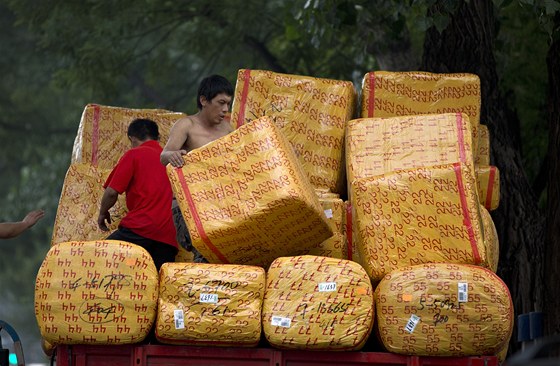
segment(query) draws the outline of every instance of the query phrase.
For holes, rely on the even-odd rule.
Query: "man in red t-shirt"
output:
[[[101,201],[100,210],[97,222],[101,230],[108,231],[107,223],[112,223],[109,210],[116,202],[119,194],[126,192],[126,204],[129,211],[119,224],[119,228],[107,237],[107,239],[124,241],[140,245],[150,253],[158,270],[164,262],[173,262],[178,249],[176,238],[176,232],[170,208],[173,196],[171,186],[167,176],[165,167],[160,163],[160,156],[162,149],[158,142],[159,136],[158,126],[155,122],[147,119],[135,119],[129,126],[127,134],[132,146],[120,159],[107,179],[104,185],[105,190]]]

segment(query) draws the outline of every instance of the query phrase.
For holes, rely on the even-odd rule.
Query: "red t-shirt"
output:
[[[121,220],[120,225],[141,236],[177,247],[176,230],[173,222],[171,206],[173,194],[171,186],[166,173],[166,168],[160,162],[160,156],[162,149],[158,142],[154,140],[149,140],[136,147],[129,150],[123,155],[105,182],[104,188],[111,187],[120,194],[126,191],[126,203],[128,210],[127,215]]]

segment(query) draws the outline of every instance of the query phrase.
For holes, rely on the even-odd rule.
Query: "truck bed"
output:
[[[198,347],[192,346],[158,345],[144,344],[140,345],[118,345],[110,346],[88,345],[64,345],[56,347],[56,366],[144,366],[153,365],[178,366],[182,365],[197,366],[282,366],[367,365],[390,366],[398,365],[415,366],[498,366],[498,360],[496,356],[464,357],[434,357],[406,356],[383,352],[347,352],[282,350],[271,348]]]

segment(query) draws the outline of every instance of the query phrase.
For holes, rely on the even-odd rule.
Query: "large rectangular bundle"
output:
[[[72,241],[87,241],[103,239],[109,234],[98,229],[97,220],[101,200],[104,191],[103,185],[111,170],[102,168],[88,164],[71,164],[66,174],[59,201],[51,241],[51,245],[58,243]],[[112,222],[109,226],[111,231],[116,229],[120,221],[127,213],[125,198],[122,194],[110,211]]]
[[[328,188],[334,192],[342,193],[343,187],[344,155],[343,151],[345,127],[347,121],[353,117],[356,100],[356,93],[352,82],[276,73],[268,71],[241,69],[238,74],[232,113],[232,122],[236,128],[264,115],[271,117],[291,143],[310,181],[315,188]]]
[[[80,241],[60,243],[51,247],[38,272],[35,285],[35,313],[42,337],[50,344],[128,344],[140,342],[148,335],[155,321],[158,291],[158,274],[152,258],[146,250],[139,246],[125,242],[110,240]]]
[[[355,233],[358,237],[357,242],[363,264],[373,281],[378,281],[386,274],[400,267],[417,264],[439,262],[475,264],[490,268],[493,263],[487,250],[474,177],[468,165],[456,163],[452,164],[398,171],[380,176],[355,180],[352,185]]]
[[[494,355],[500,352],[508,343],[512,333],[514,310],[509,290],[499,277],[490,271],[477,266],[450,264],[426,264],[407,267],[392,272],[383,278],[377,287],[375,293],[378,333],[383,344],[388,351],[401,354],[424,356],[461,356]]]
[[[267,266],[279,256],[300,254],[308,248],[327,239],[333,235],[317,196],[302,169],[289,143],[270,118],[262,117],[223,137],[185,155],[185,165],[181,168],[174,168],[168,164],[167,171],[176,197],[188,227],[192,242],[201,254],[212,263],[229,263]]]
[[[185,114],[161,109],[136,109],[89,104],[84,109],[74,143],[71,163],[89,163],[104,168],[112,169],[119,159],[130,147],[130,142],[127,137],[128,126],[135,118],[146,118],[155,121],[158,125],[162,145],[167,141],[170,130],[175,121],[186,116]]]
[[[160,287],[155,335],[161,343],[227,346],[255,346],[259,342],[261,334],[261,311],[265,286],[265,272],[263,268],[254,266],[192,263],[165,263],[160,270]]]
[[[491,210],[497,209],[499,205],[500,195],[500,176],[498,168],[494,166],[487,166],[477,165],[475,169],[478,193],[481,204],[483,204],[486,209]]]
[[[359,264],[346,260],[315,256],[278,257],[271,265],[267,273],[267,283],[263,307],[263,329],[268,342],[275,347],[286,349],[329,350],[358,350],[363,346],[371,332],[374,321],[374,307],[372,286],[367,274]]]
[[[474,128],[480,124],[481,97],[480,80],[477,75],[464,73],[445,74],[422,72],[399,72],[377,71],[364,74],[362,85],[362,98],[361,117],[388,117],[423,114],[464,113],[468,116]]]
[[[348,123],[347,130],[346,150],[348,185],[356,179],[376,176],[397,170],[460,162],[467,163],[473,166],[472,136],[470,132],[471,126],[469,119],[465,114],[449,114],[408,116],[388,118],[366,118],[353,120]]]

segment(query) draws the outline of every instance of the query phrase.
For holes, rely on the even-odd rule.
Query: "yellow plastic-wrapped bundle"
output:
[[[474,178],[471,169],[466,165],[457,163],[445,165],[398,171],[380,176],[355,180],[352,186],[352,194],[355,199],[353,206],[358,248],[365,268],[373,281],[378,281],[389,272],[404,266],[435,262],[475,264],[491,268],[492,261],[486,248],[480,210]]]
[[[343,147],[346,122],[353,117],[356,101],[356,93],[352,82],[276,73],[268,71],[240,69],[238,75],[232,112],[232,124],[238,127],[264,115],[271,117],[291,143],[312,185],[317,188],[328,188],[334,192],[342,193],[344,164]]]
[[[121,241],[103,240],[99,241],[81,241],[60,243],[51,247],[44,260],[37,275],[35,287],[35,313],[41,334],[45,341],[53,345],[62,344],[128,344],[142,341],[148,334],[155,321],[158,291],[158,274],[152,258],[146,250],[139,246]]]
[[[496,273],[498,265],[499,257],[499,241],[497,231],[495,225],[491,216],[488,210],[482,206],[480,206],[480,210],[482,225],[484,232],[484,243],[486,250],[489,264],[488,268],[492,271]]]
[[[186,116],[186,114],[159,109],[136,109],[88,104],[84,109],[73,148],[71,163],[87,163],[101,167],[111,169],[115,166],[119,159],[131,146],[127,136],[128,125],[135,119],[146,118],[155,121],[158,125],[162,145],[167,141],[171,127],[177,120]]]
[[[367,274],[359,264],[346,260],[315,256],[278,257],[271,265],[267,273],[267,283],[263,307],[263,329],[268,342],[275,347],[286,349],[331,350],[357,350],[362,347],[370,334],[374,321],[374,307],[372,286]]]
[[[500,193],[500,177],[499,170],[494,166],[476,166],[475,169],[478,193],[481,204],[483,204],[486,209],[491,210],[497,209],[499,205]]]
[[[421,72],[399,72],[377,71],[368,73],[363,77],[362,88],[362,100],[361,117],[388,117],[423,114],[464,113],[468,116],[474,128],[480,124],[481,93],[479,76],[472,74],[444,74]]]
[[[306,249],[327,239],[333,235],[317,196],[297,160],[289,143],[269,117],[263,117],[241,127],[233,132],[185,155],[185,165],[181,168],[166,166],[173,190],[188,227],[193,246],[211,263],[228,263],[267,266],[277,257],[302,253]]]
[[[486,166],[490,165],[490,137],[488,128],[486,125],[480,124],[476,130],[473,136],[477,141],[477,148],[474,155],[474,161],[475,165]]]
[[[161,343],[178,344],[190,344],[224,346],[255,346],[259,342],[261,334],[261,311],[265,286],[265,271],[262,267],[219,264],[185,263],[165,263],[160,270],[160,287],[155,335]]]
[[[506,346],[511,336],[513,327],[513,307],[509,290],[499,277],[489,270],[477,266],[450,264],[426,264],[407,267],[397,270],[384,277],[377,287],[375,293],[378,332],[383,345],[388,351],[401,354],[425,356],[461,356],[496,355]]]
[[[368,118],[352,120],[348,123],[346,145],[347,173],[349,186],[355,179],[369,177],[387,173],[397,170],[460,162],[473,164],[472,136],[470,132],[471,126],[468,117],[464,114],[452,114],[410,116],[387,118]]]
[[[109,234],[99,229],[97,223],[100,202],[104,192],[103,185],[111,170],[101,168],[87,164],[71,164],[66,174],[60,197],[51,240],[51,245],[58,243],[72,241],[88,241],[104,239]],[[116,230],[120,221],[127,213],[125,198],[122,194],[110,211],[112,221],[109,226],[110,232]]]

